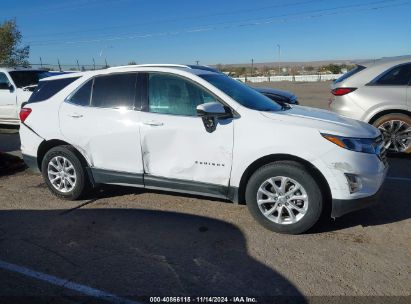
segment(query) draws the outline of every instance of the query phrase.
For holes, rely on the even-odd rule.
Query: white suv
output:
[[[387,168],[380,133],[377,129],[365,123],[341,117],[328,111],[298,106],[281,106],[256,91],[229,77],[204,68],[173,65],[143,65],[112,68],[105,70],[56,76],[40,82],[38,87],[20,113],[22,123],[20,131],[23,157],[29,166],[40,170],[51,191],[61,198],[73,200],[83,195],[90,187],[100,184],[123,185],[210,196],[247,204],[252,215],[266,228],[282,233],[301,233],[314,226],[323,211],[331,211],[330,216],[336,217],[365,206],[375,200],[386,174]]]
[[[32,93],[32,88],[36,86],[39,80],[39,79],[52,75],[46,71],[42,70],[7,68],[6,68],[0,68],[0,124],[17,125],[21,122],[18,117],[21,105],[23,102],[27,101]]]

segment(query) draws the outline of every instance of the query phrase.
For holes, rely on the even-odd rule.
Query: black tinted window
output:
[[[96,77],[94,81],[92,99],[91,105],[95,107],[110,107],[114,108],[123,107],[131,108],[134,106],[134,102],[136,94],[136,87],[137,73],[130,73],[128,74],[120,74]]]
[[[15,84],[18,88],[22,88],[27,86],[36,85],[38,84],[39,80],[45,77],[47,77],[47,72],[43,71],[11,71],[9,73]]]
[[[404,64],[406,65],[402,65],[395,67],[387,72],[381,77],[376,81],[376,84],[383,85],[408,85],[411,79],[411,64]]]
[[[93,80],[90,80],[79,89],[78,89],[74,95],[72,95],[69,101],[72,103],[83,106],[88,106],[90,103],[91,90],[92,88]]]
[[[68,78],[53,80],[48,80],[40,81],[38,85],[31,96],[28,102],[29,103],[31,103],[43,101],[48,99],[53,96],[58,92],[74,81],[80,77],[71,77],[73,78]]]

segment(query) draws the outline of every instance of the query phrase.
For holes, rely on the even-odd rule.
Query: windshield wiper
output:
[[[289,104],[283,103],[282,105],[281,103],[281,108],[283,111],[288,110],[292,108]]]

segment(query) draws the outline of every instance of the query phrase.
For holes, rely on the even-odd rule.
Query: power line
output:
[[[130,0],[77,0],[79,1],[69,2],[70,3],[64,2],[52,3],[52,5],[39,6],[37,2],[32,2],[35,3],[35,7],[26,7],[22,10],[21,8],[18,9],[18,13],[21,14],[29,13],[33,11],[37,12],[46,13],[60,12],[62,11],[75,10],[88,8],[92,8],[98,6],[113,4],[117,4],[120,2],[132,1]],[[5,12],[9,14],[16,15],[13,9],[2,9],[2,12]]]
[[[270,24],[276,22],[301,21],[299,20],[318,18],[326,16],[346,14],[348,11],[340,11],[343,9],[348,9],[357,8],[357,11],[365,11],[382,9],[407,5],[411,3],[411,1],[408,1],[400,3],[391,3],[399,0],[385,0],[383,1],[377,1],[354,5],[337,7],[311,11],[294,14],[286,14],[268,18],[258,19],[249,19],[241,21],[237,21],[236,23],[219,23],[212,25],[207,25],[200,27],[185,30],[166,32],[149,33],[141,34],[131,34],[119,36],[115,36],[104,38],[92,38],[87,40],[67,41],[56,40],[52,41],[43,41],[33,42],[32,46],[53,45],[59,44],[62,45],[68,45],[90,43],[94,43],[106,41],[112,41],[136,39],[156,37],[178,35],[188,33],[193,33],[209,31],[220,29],[228,29],[238,27],[245,27]],[[375,5],[382,4],[390,2],[391,4],[375,6]],[[287,18],[285,17],[296,16],[293,18]],[[335,12],[329,12],[333,10],[338,10]],[[350,9],[349,14],[353,13]]]
[[[148,25],[157,24],[177,22],[183,20],[196,20],[200,19],[220,16],[235,15],[239,13],[247,13],[257,11],[265,10],[273,8],[281,8],[317,2],[323,2],[328,0],[304,0],[306,1],[301,1],[283,4],[279,4],[261,7],[255,8],[244,9],[236,10],[231,10],[228,12],[224,12],[199,15],[181,16],[177,18],[156,20],[148,22],[140,23],[129,25],[121,25],[106,27],[102,27],[90,29],[62,32],[50,33],[46,34],[32,35],[26,37],[39,37],[74,34],[80,33],[91,32],[121,28],[125,28]]]

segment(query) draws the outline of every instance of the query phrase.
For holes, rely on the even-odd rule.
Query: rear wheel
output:
[[[79,158],[76,154],[76,151],[70,146],[60,146],[50,149],[44,156],[42,163],[42,174],[45,181],[51,191],[58,197],[69,200],[76,200],[88,190],[88,179],[84,168]]]
[[[297,234],[305,232],[309,229],[319,220],[323,206],[323,196],[317,183],[311,175],[303,166],[295,162],[283,161],[269,164],[262,167],[255,172],[251,177],[247,185],[246,192],[246,201],[250,212],[259,223],[268,229],[276,232],[292,234]]]
[[[376,120],[373,124],[376,127],[380,130],[383,136],[384,141],[384,145],[388,152],[395,153],[411,153],[411,117],[407,115],[399,113],[394,113],[385,115]]]

